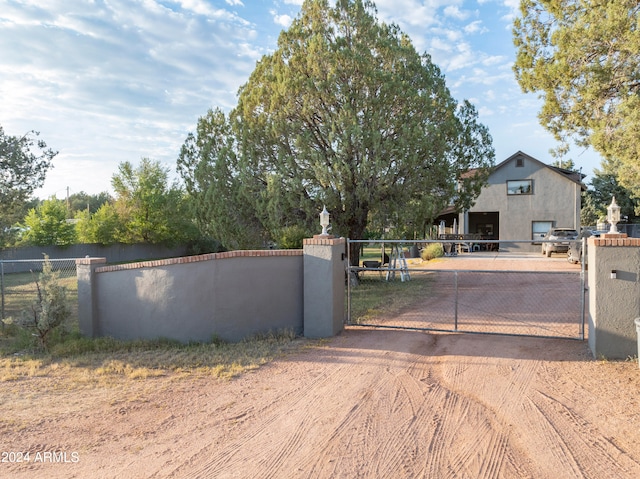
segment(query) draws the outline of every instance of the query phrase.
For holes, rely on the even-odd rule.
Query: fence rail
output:
[[[37,282],[46,260],[42,259],[24,259],[22,260],[0,260],[0,296],[1,300],[0,313],[0,319],[4,323],[11,318],[19,317],[23,311],[27,311],[37,299]],[[48,259],[53,271],[59,272],[59,280],[67,289],[67,297],[71,306],[73,319],[77,319],[77,291],[76,258],[67,258],[65,259]]]

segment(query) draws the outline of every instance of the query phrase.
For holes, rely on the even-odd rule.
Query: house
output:
[[[452,211],[445,211],[437,218],[436,225],[444,221],[448,231],[456,224],[458,234],[479,234],[484,239],[509,240],[538,240],[552,227],[568,227],[580,229],[581,192],[587,188],[582,182],[584,174],[548,165],[520,151],[519,151],[494,167],[485,186],[471,208],[458,214]],[[512,246],[526,251],[539,251],[539,245],[519,243]]]

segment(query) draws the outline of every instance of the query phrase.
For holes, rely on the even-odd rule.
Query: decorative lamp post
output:
[[[612,203],[608,206],[607,211],[607,219],[611,226],[610,227],[609,234],[615,234],[619,233],[617,229],[617,224],[620,220],[620,208],[615,201],[615,197],[612,197]]]
[[[322,211],[319,216],[320,216],[320,224],[322,227],[322,231],[321,235],[324,236],[328,236],[329,219],[330,215],[328,211],[326,210],[326,206],[324,206]]]

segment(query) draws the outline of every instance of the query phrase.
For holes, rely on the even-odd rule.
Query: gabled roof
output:
[[[527,154],[521,151],[518,151],[497,165],[492,169],[492,173],[519,157],[522,157],[529,161],[535,162],[536,163],[543,167],[548,168],[558,174],[579,185],[584,192],[588,189],[581,181],[587,176],[581,173],[546,164]]]

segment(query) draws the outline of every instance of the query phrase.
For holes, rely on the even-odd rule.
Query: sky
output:
[[[38,198],[65,198],[66,194],[112,192],[111,179],[123,161],[138,165],[142,158],[151,158],[170,170],[173,179],[180,147],[209,109],[218,108],[228,112],[237,104],[237,89],[246,83],[258,60],[276,50],[279,33],[287,29],[300,10],[302,0],[19,0],[0,0],[0,124],[7,135],[20,136],[34,129],[51,149],[58,151],[43,187],[34,192]],[[455,100],[471,100],[479,114],[479,121],[490,129],[498,163],[520,150],[547,164],[556,161],[548,152],[559,145],[540,125],[537,118],[542,102],[535,94],[523,94],[513,75],[515,52],[512,40],[512,21],[518,13],[519,0],[377,0],[378,20],[396,24],[410,37],[417,51],[430,54],[434,63],[438,65]],[[585,173],[589,182],[595,168],[600,168],[600,156],[592,151],[574,147],[566,157]]]

